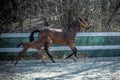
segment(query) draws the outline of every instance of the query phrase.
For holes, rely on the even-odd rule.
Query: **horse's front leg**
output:
[[[69,55],[64,59],[66,59],[72,56],[73,54],[77,59],[77,48],[73,45],[75,44],[73,44],[69,46],[73,52],[73,53]]]

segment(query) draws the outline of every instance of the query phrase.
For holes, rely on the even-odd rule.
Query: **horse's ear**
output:
[[[80,16],[79,20],[82,22],[83,22],[83,20]]]

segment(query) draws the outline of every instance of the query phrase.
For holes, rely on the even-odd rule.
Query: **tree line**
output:
[[[0,32],[29,32],[35,29],[40,29],[43,27],[63,28],[67,28],[68,24],[69,25],[75,20],[79,17],[81,17],[87,21],[90,25],[91,26],[89,30],[86,31],[90,32],[113,31],[120,31],[120,0],[1,0],[0,3]],[[85,30],[81,28],[80,31],[85,31]]]

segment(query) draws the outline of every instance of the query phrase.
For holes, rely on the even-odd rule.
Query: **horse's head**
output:
[[[79,18],[78,21],[81,27],[88,29],[89,27],[87,22],[81,18]]]

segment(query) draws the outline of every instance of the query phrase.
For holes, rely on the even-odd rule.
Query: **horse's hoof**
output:
[[[46,65],[45,61],[43,64]]]
[[[75,58],[78,58],[77,54],[76,56],[75,54]]]
[[[45,65],[46,63],[42,61],[41,63]]]
[[[56,63],[54,59],[53,62],[54,63]]]
[[[15,62],[14,65],[15,67],[17,64],[17,62]]]
[[[76,62],[76,60],[77,59],[73,58],[73,61]]]
[[[14,64],[14,61],[12,61],[12,64]]]
[[[16,64],[13,65],[16,66]]]
[[[68,57],[64,58],[67,59],[68,59]]]

